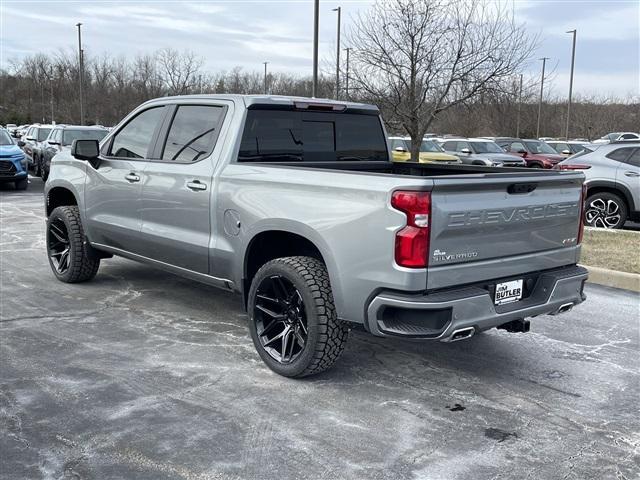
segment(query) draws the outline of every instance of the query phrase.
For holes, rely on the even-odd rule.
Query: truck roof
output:
[[[296,102],[312,104],[329,105],[338,105],[356,109],[378,111],[378,107],[374,105],[331,99],[293,96],[271,95],[251,95],[229,94],[195,94],[193,95],[185,95],[155,98],[144,103],[162,103],[174,100],[195,100],[199,99],[208,100],[214,99],[227,100],[244,103],[246,107],[253,105],[284,105],[293,106]]]

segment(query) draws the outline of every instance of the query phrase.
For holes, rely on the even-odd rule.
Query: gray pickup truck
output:
[[[101,260],[116,255],[140,261],[241,295],[249,316],[249,329],[257,351],[267,366],[283,376],[298,377],[318,373],[330,367],[342,353],[350,328],[358,325],[377,336],[456,341],[496,326],[514,332],[529,330],[528,316],[561,313],[582,302],[587,271],[578,265],[582,232],[583,173],[392,162],[380,113],[375,106],[315,99],[262,96],[202,95],[156,99],[139,106],[101,141],[76,140],[70,151],[54,156],[45,189],[47,252],[54,275],[63,282],[81,282],[95,277]]]

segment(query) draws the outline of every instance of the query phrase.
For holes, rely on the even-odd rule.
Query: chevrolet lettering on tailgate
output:
[[[490,225],[509,224],[519,222],[556,217],[574,217],[579,215],[579,204],[576,202],[567,202],[547,205],[539,205],[515,208],[494,209],[466,211],[450,213],[448,226],[453,227],[477,225]]]

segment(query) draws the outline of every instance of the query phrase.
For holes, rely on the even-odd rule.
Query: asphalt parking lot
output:
[[[329,372],[306,380],[289,380],[275,375],[262,364],[249,337],[238,297],[121,259],[105,260],[94,282],[72,286],[55,281],[45,256],[41,181],[33,179],[28,192],[0,191],[1,348],[0,353],[0,476],[4,479],[232,479],[239,478],[414,479],[638,479],[640,468],[640,423],[637,406],[640,388],[639,329],[640,301],[635,293],[588,285],[588,301],[565,315],[534,318],[530,334],[512,334],[495,330],[455,344],[416,343],[376,338],[354,330],[342,360]]]

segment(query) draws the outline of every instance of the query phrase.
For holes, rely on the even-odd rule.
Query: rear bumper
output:
[[[379,336],[395,336],[409,338],[449,341],[454,332],[464,329],[472,329],[477,332],[496,327],[512,321],[544,314],[560,313],[584,301],[586,297],[583,292],[584,284],[589,275],[585,268],[577,266],[571,266],[542,272],[537,276],[524,299],[510,304],[495,306],[489,284],[483,287],[475,286],[449,289],[429,294],[408,295],[395,292],[381,292],[372,299],[367,308],[367,327],[370,332]],[[512,279],[496,279],[494,284]]]

